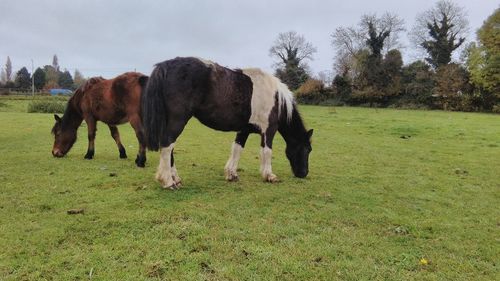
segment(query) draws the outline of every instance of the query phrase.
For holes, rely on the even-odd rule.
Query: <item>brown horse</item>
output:
[[[140,104],[142,92],[147,82],[148,77],[140,73],[134,72],[128,72],[111,79],[105,79],[101,77],[96,77],[89,79],[86,83],[76,90],[75,94],[69,100],[63,117],[54,114],[55,122],[52,132],[55,137],[52,153],[54,157],[62,157],[67,154],[77,139],[77,130],[84,119],[88,128],[88,149],[84,159],[92,159],[94,155],[94,141],[96,133],[96,121],[102,121],[108,125],[112,136],[116,142],[120,154],[120,158],[127,158],[126,152],[121,142],[117,125],[129,122],[135,131],[139,144],[139,151],[135,162],[138,167],[144,167],[146,161],[145,148],[145,142],[140,113]]]

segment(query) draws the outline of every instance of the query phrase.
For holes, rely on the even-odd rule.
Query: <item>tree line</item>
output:
[[[428,10],[419,14],[412,28],[408,31],[411,44],[426,54],[425,58],[404,65],[401,52],[400,35],[406,31],[404,21],[395,14],[388,13],[378,16],[374,14],[362,16],[357,26],[339,27],[331,34],[332,46],[337,51],[333,68],[334,76],[327,73],[320,73],[314,78],[306,62],[312,60],[317,49],[302,36],[292,31],[279,34],[268,54],[277,60],[275,74],[295,92],[299,102],[314,104],[355,105],[384,107],[427,108],[466,111],[489,111],[500,112],[500,13],[500,9],[496,9],[485,21],[477,33],[477,42],[465,43],[469,28],[465,10],[451,1],[441,0]],[[461,50],[460,62],[452,61],[453,55]]]
[[[29,73],[28,68],[23,67],[13,74],[11,58],[8,56],[6,60],[5,67],[1,69],[0,78],[0,88],[6,88],[23,91],[27,90],[32,88],[32,81],[36,90],[47,90],[55,88],[61,88],[74,90],[84,83],[86,79],[80,71],[76,69],[73,75],[66,69],[62,71],[59,64],[57,55],[53,55],[52,65],[46,65],[42,67],[38,67],[33,73]]]

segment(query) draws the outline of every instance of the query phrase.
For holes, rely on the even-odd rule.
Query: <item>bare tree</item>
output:
[[[274,58],[278,59],[278,64],[282,64],[285,65],[289,64],[298,65],[305,60],[313,60],[313,54],[318,51],[313,45],[305,40],[304,36],[298,34],[294,31],[288,31],[290,32],[280,33],[272,46],[269,51],[269,55]]]
[[[376,14],[363,15],[357,26],[345,27],[338,27],[332,35],[332,44],[337,52],[336,58],[334,64],[334,68],[338,74],[344,76],[348,75],[352,78],[356,76],[358,72],[358,61],[367,56],[366,51],[368,49],[373,56],[378,57],[383,53],[387,53],[391,49],[399,47],[399,34],[405,30],[404,25],[404,21],[394,14],[386,12],[378,18]]]
[[[447,0],[442,0],[436,3],[434,7],[418,15],[410,34],[410,39],[414,45],[421,49],[426,51],[429,56],[426,60],[435,67],[448,64],[451,60],[452,53],[464,43],[468,32],[469,23],[464,8],[459,6],[452,2]]]
[[[363,15],[357,27],[341,27],[336,29],[332,35],[332,45],[339,51],[346,53],[355,58],[361,49],[368,48],[373,53],[377,55],[384,51],[385,54],[391,49],[399,46],[399,34],[405,30],[404,25],[404,21],[396,15],[387,12],[378,18],[376,14]]]
[[[54,54],[52,62],[52,66],[55,70],[59,72],[60,71],[60,67],[58,62],[58,58],[56,54]]]
[[[0,70],[0,83],[5,84],[7,82],[7,78],[5,70],[2,67]]]
[[[13,81],[12,72],[12,64],[9,56],[7,56],[7,60],[5,66],[6,80],[7,82],[12,81]]]
[[[313,45],[305,40],[304,36],[298,34],[294,31],[288,31],[290,32],[280,33],[269,51],[269,55],[277,60],[276,67],[276,71],[275,75],[279,78],[293,90],[297,89],[302,84],[308,79],[310,75],[308,70],[308,66],[305,60],[313,60],[313,55],[317,50]]]
[[[362,36],[366,44],[375,56],[381,54],[382,50],[386,53],[392,49],[400,47],[399,42],[399,34],[405,30],[404,25],[404,20],[398,17],[397,15],[386,12],[381,17],[377,17],[376,14],[364,15],[361,20],[360,25]]]

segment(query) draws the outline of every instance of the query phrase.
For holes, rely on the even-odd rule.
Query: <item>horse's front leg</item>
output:
[[[120,153],[120,158],[124,159],[127,158],[126,151],[120,140],[120,135],[117,127],[113,125],[108,125],[111,135],[115,141]]]
[[[276,130],[272,130],[268,129],[265,133],[261,134],[261,151],[260,155],[261,159],[261,165],[260,169],[263,179],[267,182],[274,183],[279,181],[277,176],[272,172],[272,164],[271,166],[272,158],[272,143]]]
[[[249,132],[244,131],[238,132],[235,141],[232,145],[231,153],[230,157],[227,162],[224,169],[225,175],[225,179],[228,181],[237,181],[239,178],[237,173],[238,163],[243,149],[248,138]]]
[[[95,119],[91,117],[86,117],[85,120],[87,125],[88,131],[88,149],[86,155],[83,157],[86,159],[93,159],[94,153],[95,153],[94,144],[96,133],[96,121]]]

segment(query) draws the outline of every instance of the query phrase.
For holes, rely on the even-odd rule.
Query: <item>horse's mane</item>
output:
[[[96,84],[105,80],[104,78],[99,76],[100,77],[93,77],[89,79],[76,90],[74,94],[70,99],[68,102],[68,106],[70,103],[74,108],[79,110],[79,106],[83,97],[85,92],[89,90]]]
[[[78,88],[77,88],[75,92],[68,102],[65,110],[61,119],[62,124],[61,124],[63,128],[70,126],[74,121],[78,119],[83,118],[81,110],[80,105],[84,96],[84,93],[92,88],[96,84],[105,80],[103,77],[92,77],[83,84]]]

